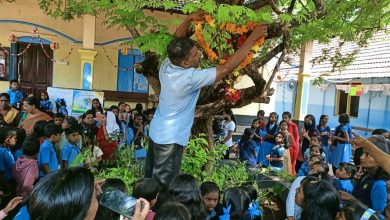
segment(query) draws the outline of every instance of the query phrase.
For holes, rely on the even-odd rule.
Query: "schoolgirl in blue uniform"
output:
[[[272,149],[275,145],[275,137],[279,130],[278,125],[278,114],[275,112],[271,112],[269,116],[269,119],[264,132],[265,134],[263,142],[260,148],[258,159],[258,163],[265,167],[268,167],[270,161],[266,160],[266,155],[272,154],[271,153]]]
[[[351,161],[352,153],[352,146],[350,142],[352,139],[352,129],[349,123],[350,122],[349,115],[344,113],[339,116],[339,122],[340,124],[336,127],[336,131],[334,136],[332,136],[332,141],[337,143],[333,149],[332,152],[331,164],[335,167],[338,168],[339,164],[343,162],[349,163]]]
[[[330,127],[327,125],[329,118],[327,115],[321,115],[320,119],[319,124],[317,127],[317,129],[319,133],[321,141],[321,145],[325,153],[326,157],[326,161],[330,161],[331,155],[331,153],[329,145],[330,132]]]

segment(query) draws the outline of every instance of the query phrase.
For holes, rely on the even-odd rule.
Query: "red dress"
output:
[[[114,153],[117,151],[118,145],[116,141],[108,141],[105,135],[104,128],[105,127],[101,126],[98,128],[96,139],[99,144],[99,146],[101,149],[103,153],[102,158],[104,160],[109,160],[116,159],[116,157]]]
[[[292,138],[293,145],[291,146],[290,147],[290,153],[292,169],[293,175],[295,175],[295,164],[298,157],[299,151],[299,137],[298,126],[294,123],[291,121],[289,122],[288,123],[288,131]]]

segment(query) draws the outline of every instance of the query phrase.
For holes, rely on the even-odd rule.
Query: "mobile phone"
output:
[[[103,194],[99,202],[99,204],[109,209],[126,217],[131,218],[134,214],[137,199],[119,190],[112,187],[108,187],[103,193]]]

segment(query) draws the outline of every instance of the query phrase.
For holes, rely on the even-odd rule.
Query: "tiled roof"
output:
[[[369,40],[369,44],[365,47],[361,48],[352,64],[339,71],[332,72],[332,65],[329,61],[325,61],[319,64],[314,64],[310,71],[310,75],[314,77],[321,76],[326,79],[344,79],[361,78],[384,77],[390,77],[390,35],[383,32],[378,32],[373,38]],[[281,65],[279,74],[284,78],[287,74],[287,78],[292,78],[292,75],[298,74],[299,68],[299,56],[297,55],[292,57],[292,61],[291,65],[285,63]],[[313,46],[312,58],[321,56],[323,49],[330,50],[330,54],[333,54],[339,43],[337,39],[333,39],[330,43],[325,45],[314,41]],[[341,54],[347,54],[359,47],[353,43],[345,43],[341,50]]]

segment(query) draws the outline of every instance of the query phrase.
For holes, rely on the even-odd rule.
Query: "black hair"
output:
[[[48,92],[44,91],[42,91],[40,95],[42,95],[43,92],[47,97],[48,101],[50,99],[49,96]]]
[[[157,212],[154,218],[154,220],[186,220],[193,219],[189,210],[186,206],[178,202],[168,202],[163,205]]]
[[[310,155],[310,159],[313,158],[318,158],[320,162],[321,161],[325,162],[325,157],[324,157],[321,155]]]
[[[63,132],[61,126],[57,125],[53,123],[48,123],[44,128],[44,133],[47,138],[50,138],[51,136],[61,134]]]
[[[63,219],[84,220],[86,217],[94,196],[94,177],[89,169],[81,167],[71,167],[73,168],[59,170],[48,175],[41,179],[34,188],[29,198],[28,205],[28,211],[32,220],[37,219],[42,220]]]
[[[124,102],[119,102],[117,106],[118,106],[119,109],[119,106],[123,104],[126,105],[126,103]]]
[[[38,138],[46,137],[45,136],[44,127],[45,129],[45,127],[49,122],[45,120],[41,120],[39,121],[38,121],[34,124],[33,129],[33,135]]]
[[[253,185],[254,184],[247,183],[243,185],[239,188],[241,188],[246,192],[247,192],[251,200],[252,201],[256,201],[258,197],[258,193],[256,189]]]
[[[116,109],[119,111],[119,110],[118,106],[112,105],[109,109],[109,111],[113,111],[111,110]]]
[[[189,59],[189,55],[191,50],[196,44],[192,39],[186,38],[177,38],[173,40],[172,40],[168,46],[167,48],[167,52],[169,59],[171,63],[177,66],[180,66],[181,62]]]
[[[348,114],[344,113],[339,115],[339,120],[338,118],[339,123],[345,124],[350,123],[350,118]]]
[[[283,131],[279,132],[276,134],[281,134],[283,138],[282,139],[283,143],[282,144],[284,148],[288,149],[288,145],[287,147],[288,143],[288,133],[286,132],[281,132]]]
[[[334,182],[334,179],[330,176],[328,172],[319,172],[317,173],[316,173],[308,175],[308,176],[315,177],[322,180],[326,181],[332,184],[333,186]]]
[[[327,163],[323,161],[317,161],[313,163],[312,166],[319,166],[324,170],[319,172],[323,172],[328,173],[329,171],[329,167],[328,163]]]
[[[311,145],[309,149],[310,149],[310,152],[312,148],[317,147],[319,148],[321,156],[323,152],[324,154],[324,151],[321,145],[313,144],[315,145]]]
[[[10,84],[15,83],[19,83],[19,81],[15,79],[11,80],[10,79]]]
[[[40,147],[40,142],[38,138],[33,136],[28,136],[23,143],[23,148],[22,146],[23,154],[23,155],[32,156],[33,156],[39,153]]]
[[[277,125],[278,123],[278,119],[279,115],[275,112],[271,112],[269,116],[274,115],[276,120],[275,124]],[[271,124],[270,120],[268,120],[267,124],[269,124],[267,125]]]
[[[91,114],[93,117],[97,117],[95,115],[95,111],[91,110],[87,110],[81,117],[83,119],[85,119],[87,115]]]
[[[133,188],[133,196],[137,198],[143,198],[150,202],[155,199],[157,198],[158,193],[159,189],[159,185],[157,181],[155,179],[151,178],[142,178],[137,181],[136,182]]]
[[[192,214],[192,220],[198,219],[202,219],[206,218],[206,212],[200,192],[199,187],[197,183],[195,178],[191,175],[187,174],[180,174],[174,178],[170,184],[168,192],[169,192],[169,196],[172,201],[179,202],[186,206]]]
[[[207,182],[203,182],[200,186],[200,188],[201,196],[205,196],[207,194],[212,192],[216,192],[220,193],[220,190],[218,186],[215,182],[209,181],[205,181]]]
[[[5,143],[6,139],[12,136],[17,136],[17,134],[15,128],[9,127],[0,127],[0,143],[1,145]]]
[[[103,110],[102,104],[101,104],[99,99],[98,98],[94,98],[91,103],[95,102],[93,101],[98,101],[99,102],[99,106],[98,109],[101,113],[105,112]],[[94,107],[93,108],[93,104],[92,103],[91,110],[93,110],[96,114],[96,111]]]
[[[336,216],[339,209],[340,199],[339,194],[336,189],[332,184],[327,181],[312,176],[308,176],[302,181],[301,186],[303,189],[304,198],[301,217],[302,220],[314,220],[312,219],[321,220],[326,220],[335,219]]]
[[[291,119],[291,113],[287,111],[285,112],[283,112],[282,116],[286,115],[290,118],[288,119]]]
[[[246,128],[244,131],[243,135],[242,135],[240,143],[242,144],[248,141],[250,141],[251,136],[254,134],[254,133],[251,128]]]
[[[235,130],[237,126],[237,125],[235,117],[231,108],[226,108],[225,107],[224,112],[229,115],[231,119],[235,124]]]
[[[223,207],[227,207],[231,204],[230,215],[230,219],[250,219],[249,217],[249,213],[248,209],[251,202],[251,199],[247,192],[240,188],[235,187],[227,190],[224,195],[223,202]]]
[[[350,175],[352,179],[357,171],[356,166],[353,164],[345,162],[340,162],[339,164],[339,168],[342,167],[349,175],[350,173]]]
[[[327,115],[321,115],[320,117],[319,124],[321,124],[322,119],[326,117],[330,117]]]
[[[9,102],[10,98],[10,97],[8,93],[0,93],[0,99],[2,97],[6,97],[8,100]]]
[[[372,135],[384,135],[385,133],[389,133],[388,132],[386,129],[378,128],[380,129],[376,129],[372,131]],[[0,96],[1,98],[1,93]]]
[[[304,127],[306,131],[312,130],[316,130],[316,122],[315,117],[311,114],[309,114],[305,116],[304,119],[309,118],[312,122],[312,124],[311,125],[307,125],[305,122],[305,119],[304,122]]]
[[[11,150],[15,151],[21,148],[22,148],[23,142],[25,141],[27,134],[25,130],[26,129],[21,128],[17,128],[15,129],[16,133],[16,137],[17,137],[16,143],[13,150],[12,148]]]
[[[55,113],[53,117],[54,118],[60,118],[64,119],[65,117],[65,115],[61,113]]]
[[[99,205],[96,215],[94,220],[119,220],[121,215],[101,205]],[[126,185],[124,181],[120,179],[113,178],[109,178],[105,180],[104,183],[101,188],[104,193],[107,189],[107,188],[111,187],[120,190],[118,191],[126,192]],[[98,199],[99,201],[102,195],[102,194],[98,196]]]
[[[265,111],[263,110],[259,110],[257,113],[257,117],[259,114],[264,117],[265,113]]]
[[[350,201],[343,201],[343,206],[341,211],[344,212],[346,219],[351,220],[358,220],[363,219],[363,214],[370,208],[368,207],[359,201],[353,200]],[[375,212],[371,217],[366,220],[380,220],[381,218]],[[371,210],[374,212],[376,211]]]
[[[40,102],[38,98],[37,100],[37,98],[33,96],[30,96],[25,99],[23,100],[29,104],[27,105],[36,106],[34,107],[38,109],[41,110],[40,107]]]
[[[69,135],[73,133],[77,133],[76,132],[80,134],[81,130],[81,127],[77,124],[71,124],[63,131],[65,131],[65,135]]]

